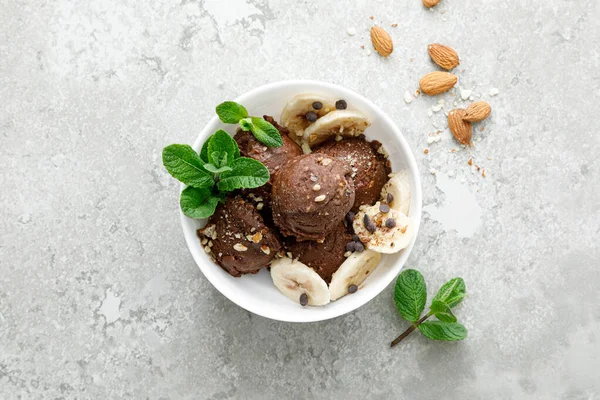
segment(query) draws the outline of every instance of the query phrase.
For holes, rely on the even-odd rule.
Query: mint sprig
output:
[[[278,130],[272,124],[260,117],[253,116],[249,116],[247,110],[241,105],[232,101],[226,101],[216,106],[216,113],[221,121],[228,124],[239,124],[242,130],[247,131],[251,131],[257,140],[269,147],[281,147],[284,143]]]
[[[249,158],[241,157],[238,145],[226,131],[219,130],[205,141],[199,154],[188,145],[175,144],[164,147],[162,155],[163,163],[168,172],[175,178],[188,186],[181,192],[180,201],[180,207],[184,214],[190,218],[199,219],[207,218],[213,214],[219,202],[224,202],[229,192],[237,189],[261,187],[270,179],[269,170],[259,161]]]
[[[391,343],[392,348],[417,328],[424,335],[432,340],[451,341],[464,340],[467,336],[467,330],[457,319],[451,310],[466,297],[466,287],[462,278],[455,278],[445,283],[434,297],[427,313],[421,317],[426,303],[426,284],[421,273],[412,269],[408,269],[399,275],[395,286],[394,299],[399,312],[403,318],[411,323],[410,327]],[[439,321],[424,321],[434,315]]]

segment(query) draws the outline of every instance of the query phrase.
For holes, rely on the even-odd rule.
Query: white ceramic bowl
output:
[[[324,320],[343,315],[357,309],[378,295],[398,275],[409,256],[418,233],[422,209],[422,198],[421,185],[417,166],[408,144],[394,122],[379,108],[371,101],[352,91],[336,85],[317,81],[291,80],[264,85],[242,95],[235,100],[245,106],[252,116],[272,115],[278,122],[280,113],[287,101],[299,94],[305,92],[319,93],[347,101],[349,109],[356,109],[367,115],[372,124],[365,132],[367,139],[380,141],[389,154],[393,172],[405,169],[409,171],[411,186],[411,203],[409,216],[415,221],[415,234],[409,246],[396,254],[384,255],[379,265],[356,293],[346,296],[323,307],[303,307],[281,294],[272,282],[269,271],[265,268],[255,275],[248,275],[237,278],[232,277],[212,261],[204,251],[195,231],[205,225],[206,220],[192,220],[181,214],[181,220],[185,239],[195,261],[208,280],[224,295],[233,302],[249,311],[261,316],[276,320],[292,322],[308,322]],[[193,146],[196,151],[201,150],[201,144],[212,134],[220,128],[234,135],[236,126],[223,124],[215,115],[203,129]]]

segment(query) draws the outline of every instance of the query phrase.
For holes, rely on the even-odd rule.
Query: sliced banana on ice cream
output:
[[[354,231],[366,248],[375,251],[388,254],[397,252],[405,248],[409,245],[414,233],[414,225],[412,220],[403,213],[390,207],[384,203],[377,202],[374,206],[361,206],[360,210],[356,215],[353,222]]]
[[[312,269],[299,261],[284,257],[273,261],[271,265],[271,276],[274,284],[282,293],[293,301],[304,305],[319,306],[324,305],[330,302],[330,293],[326,282]]]
[[[352,291],[356,290],[359,286],[377,266],[381,259],[381,254],[371,250],[366,250],[362,252],[355,252],[347,258],[333,275],[329,288],[331,296],[331,300],[336,300]],[[354,289],[350,289],[353,285]]]
[[[383,187],[381,193],[381,198],[383,202],[387,202],[392,209],[402,212],[403,214],[408,215],[410,210],[411,190],[410,180],[408,171],[404,170],[397,173],[391,178],[388,181]]]
[[[311,146],[321,143],[331,137],[340,136],[344,137],[355,136],[360,136],[370,124],[369,120],[362,113],[351,110],[335,110],[320,118],[314,123],[306,128],[304,132],[304,140]]]
[[[314,112],[317,118],[321,118],[328,113],[335,110],[335,100],[321,95],[310,93],[305,93],[297,96],[288,102],[282,111],[280,118],[280,124],[290,130],[292,138],[299,140],[302,138],[305,129],[314,122],[307,119],[308,112]]]

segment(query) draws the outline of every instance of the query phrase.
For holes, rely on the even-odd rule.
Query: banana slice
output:
[[[414,233],[414,225],[411,219],[401,212],[391,208],[385,204],[378,202],[372,206],[361,206],[360,211],[357,213],[353,222],[354,231],[366,248],[386,254],[395,253],[403,249],[409,245]]]
[[[304,132],[304,140],[311,146],[318,144],[329,138],[339,135],[344,137],[353,136],[357,136],[363,133],[370,123],[366,117],[359,112],[351,110],[337,110],[331,112],[319,119],[313,124],[308,127]]]
[[[336,300],[348,294],[350,285],[359,286],[377,266],[381,259],[381,254],[371,250],[366,250],[359,253],[355,252],[347,258],[333,275],[329,289],[331,296],[331,301]]]
[[[410,181],[408,171],[404,170],[395,174],[383,187],[381,193],[381,198],[383,202],[387,202],[390,207],[401,212],[406,215],[408,215],[410,210],[411,190]],[[388,194],[391,195],[391,202],[388,201]]]
[[[282,111],[280,118],[281,124],[292,132],[292,137],[295,139],[302,137],[305,129],[312,123],[306,119],[306,114],[311,111],[315,112],[319,119],[331,111],[335,110],[335,100],[321,95],[309,93],[305,93],[297,96],[288,102]],[[316,102],[322,103],[322,109],[316,110],[312,105]]]
[[[308,305],[315,306],[325,305],[330,302],[330,295],[328,287],[325,281],[312,269],[299,261],[284,257],[273,261],[271,265],[271,275],[274,285],[286,296],[296,303],[300,303],[300,297],[305,293],[308,299]]]

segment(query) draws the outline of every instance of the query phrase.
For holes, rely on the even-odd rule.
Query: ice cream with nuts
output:
[[[209,219],[205,228],[199,230],[198,233],[205,250],[223,269],[233,276],[238,276],[257,273],[260,269],[268,265],[281,248],[280,236],[267,226],[253,203],[245,200],[239,196],[228,198],[225,204],[219,205],[214,213]]]
[[[382,145],[378,142],[368,142],[362,137],[350,138],[338,141],[334,140],[327,142],[315,149],[315,153],[323,154],[340,159],[348,165],[351,169],[351,177],[353,181],[355,190],[355,199],[352,210],[357,212],[361,205],[372,205],[378,200],[381,191],[388,178],[390,171],[389,161],[378,151]]]
[[[336,228],[353,205],[355,198],[355,192],[353,183],[350,177],[351,171],[348,165],[337,159],[321,154],[307,154],[293,159],[284,164],[280,171],[275,177],[272,188],[272,203],[273,221],[284,236],[294,236],[298,241],[311,240],[324,240],[327,235]]]

